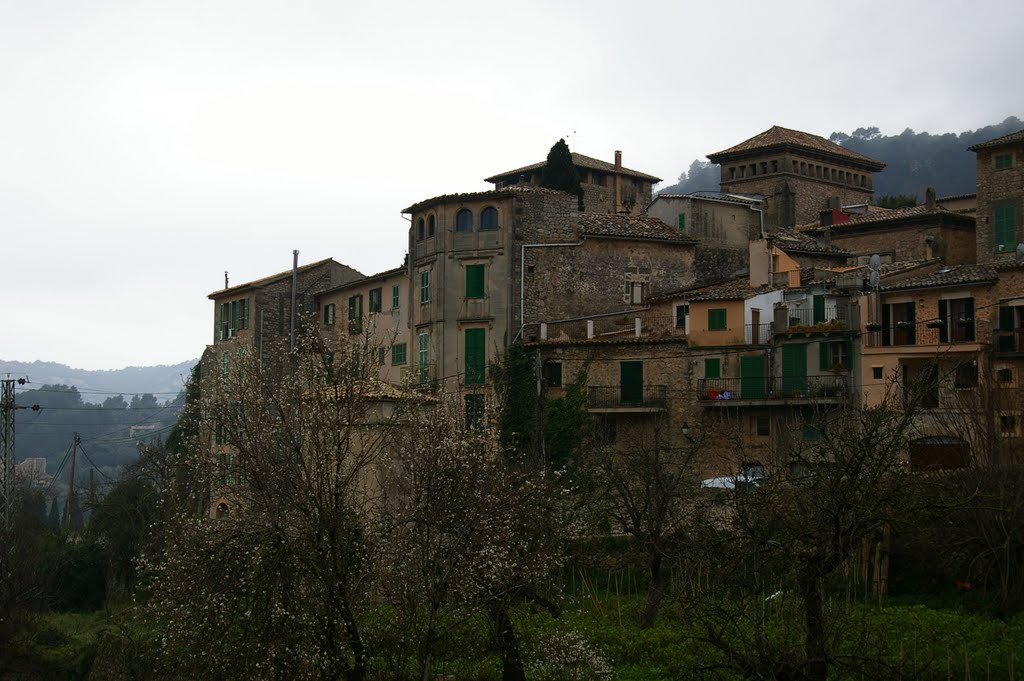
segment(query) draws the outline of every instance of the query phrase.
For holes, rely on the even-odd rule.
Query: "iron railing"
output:
[[[814,376],[758,377],[738,378],[712,378],[698,379],[697,390],[697,398],[704,401],[802,399],[840,399],[848,394],[848,377],[840,374],[829,374]]]
[[[1024,353],[1024,329],[1015,329],[1011,330],[996,330],[994,334],[994,344],[996,352],[1005,353]]]
[[[588,386],[588,408],[615,408],[624,407],[665,408],[667,399],[667,386],[661,385],[626,386],[620,385],[616,386]]]
[[[926,346],[971,343],[977,342],[974,320],[934,320],[928,323],[899,321],[879,329],[877,324],[867,326],[864,336],[867,347],[909,346]]]
[[[859,324],[859,306],[840,304],[816,311],[811,307],[803,305],[798,307],[790,303],[786,308],[777,308],[775,318],[775,333],[830,332],[838,332],[856,330]]]

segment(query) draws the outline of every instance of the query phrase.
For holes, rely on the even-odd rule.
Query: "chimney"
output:
[[[839,196],[832,196],[828,198],[828,209],[832,211],[836,211],[841,210],[842,206],[841,201]]]
[[[622,151],[616,150],[614,155],[615,159],[615,173],[613,178],[614,198],[614,203],[613,212],[616,214],[623,212],[622,207],[621,177],[622,163]]]
[[[928,186],[926,190],[925,204],[928,210],[934,210],[936,206],[936,191],[934,187]]]

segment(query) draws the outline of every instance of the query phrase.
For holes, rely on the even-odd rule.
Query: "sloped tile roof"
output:
[[[777,228],[768,234],[768,240],[774,246],[785,252],[818,253],[825,255],[841,256],[846,257],[852,255],[849,251],[833,245],[820,245],[816,239],[792,229],[784,228]]]
[[[671,299],[694,302],[724,300],[741,300],[777,289],[779,287],[764,286],[754,287],[749,284],[749,278],[745,276],[701,287],[667,292],[652,295],[649,299],[653,301]]]
[[[887,164],[841,146],[825,138],[808,133],[779,126],[774,126],[769,129],[730,148],[708,155],[708,159],[715,163],[738,154],[779,147],[792,147],[843,158],[880,171]]]
[[[499,189],[476,192],[442,195],[423,200],[402,210],[402,213],[413,213],[443,203],[451,203],[466,202],[492,198],[500,198],[531,193],[542,193],[554,195],[572,196],[565,192],[529,185],[515,185]]]
[[[291,277],[292,269],[279,273],[210,293],[207,298],[213,299],[236,293],[246,289],[253,288],[270,284],[285,278]],[[324,265],[331,263],[344,267],[343,263],[339,263],[332,258],[328,258],[298,267],[296,271],[300,274]],[[360,279],[366,276],[353,269],[358,274]]]
[[[973,284],[995,282],[998,278],[995,267],[988,264],[968,264],[970,265],[946,266],[939,267],[928,273],[886,285],[883,276],[882,291],[888,291]]]
[[[654,183],[662,182],[661,178],[624,167],[617,169],[614,164],[610,163],[574,152],[571,152],[574,166],[611,173],[618,173],[644,179]],[[504,177],[541,169],[546,165],[546,160],[515,169],[502,172],[485,179],[485,181],[493,183]]]
[[[689,243],[697,243],[692,239],[684,236],[676,229],[653,217],[612,214],[586,213],[579,213],[578,222],[581,234],[596,237],[636,239],[649,239]]]
[[[939,205],[932,207],[924,205],[919,206],[850,215],[850,221],[831,225],[831,229],[834,233],[867,225],[879,225],[904,221],[932,218],[939,219],[950,219],[967,223],[975,223],[975,218],[957,211],[953,211]],[[799,232],[816,232],[825,228],[818,223],[812,223],[796,227]]]
[[[967,149],[975,151],[1003,145],[1024,142],[1024,129],[990,140],[976,144]]]

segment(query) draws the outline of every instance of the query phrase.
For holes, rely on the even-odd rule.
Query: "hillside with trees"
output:
[[[1011,115],[1000,123],[958,133],[942,133],[916,132],[909,128],[897,135],[882,135],[877,125],[858,128],[849,133],[838,131],[831,134],[830,139],[840,145],[879,160],[887,164],[885,170],[874,175],[874,196],[914,195],[921,201],[928,186],[935,186],[940,196],[974,193],[975,189],[975,154],[967,149],[972,145],[1020,130],[1024,127],[1024,121]],[[660,189],[659,194],[686,194],[698,191],[715,191],[719,189],[720,171],[718,166],[702,159],[695,159],[687,169],[681,173],[676,184]]]

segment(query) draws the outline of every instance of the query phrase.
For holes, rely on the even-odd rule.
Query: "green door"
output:
[[[794,397],[807,396],[807,346],[803,344],[790,344],[782,346],[782,388],[784,397]]]
[[[740,359],[741,392],[740,399],[764,399],[766,395],[765,384],[765,358],[761,356],[745,356]]]
[[[826,312],[825,297],[823,296],[817,295],[812,297],[813,305],[813,324],[818,324],[826,321]]]
[[[625,361],[620,363],[620,402],[623,404],[641,404],[643,401],[643,361]]]

